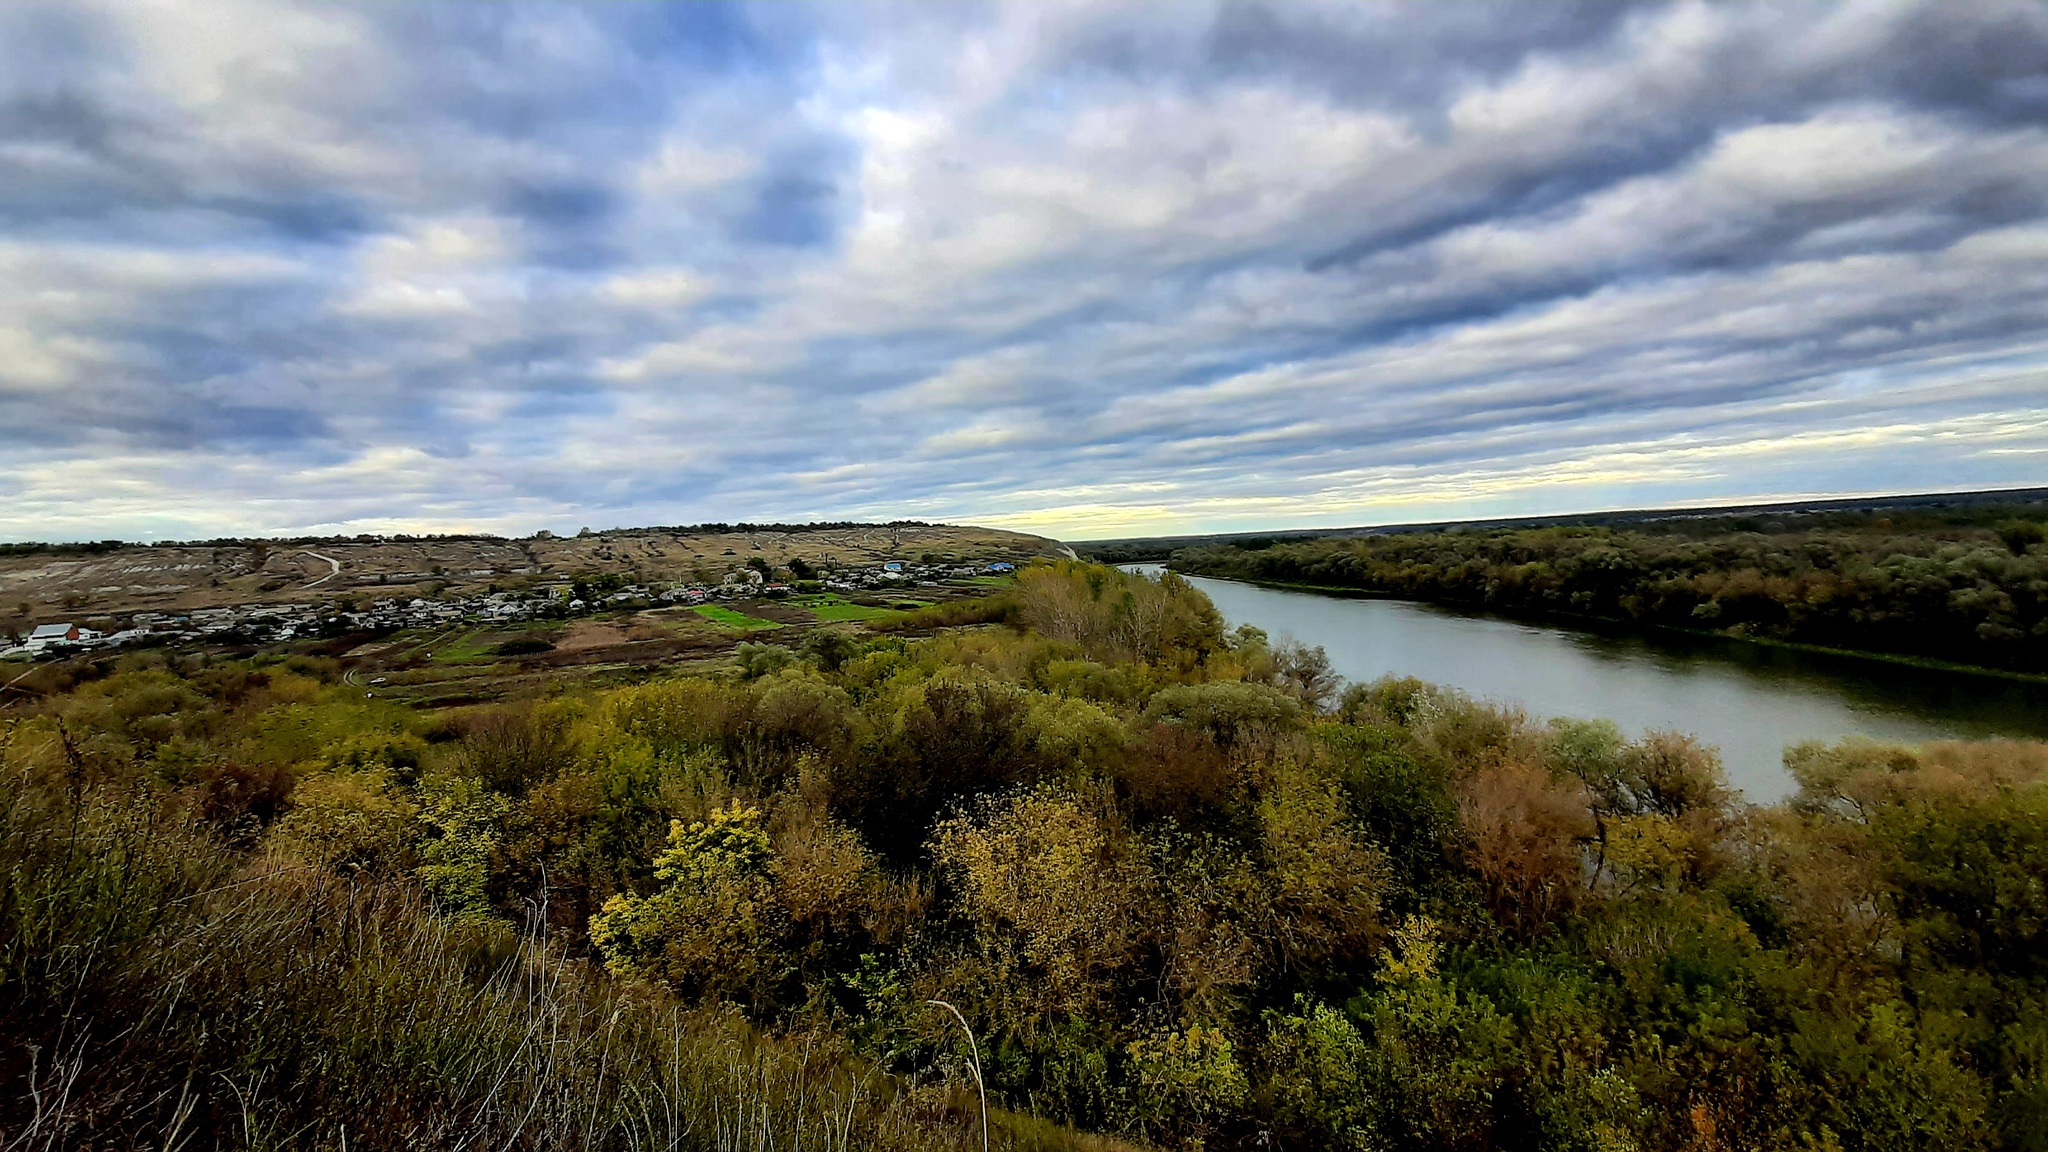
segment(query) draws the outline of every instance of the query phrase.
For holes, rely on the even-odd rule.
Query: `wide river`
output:
[[[1520,622],[1397,600],[1344,598],[1193,577],[1232,626],[1249,623],[1273,635],[1324,647],[1336,671],[1352,681],[1369,681],[1388,674],[1411,675],[1488,700],[1520,706],[1536,717],[1608,717],[1632,735],[1655,729],[1683,730],[1720,749],[1730,780],[1756,802],[1774,802],[1794,789],[1781,761],[1784,747],[1802,741],[1860,737],[1896,741],[1999,737],[2048,738],[2048,686],[1674,634],[1600,633]],[[1157,572],[1159,565],[1128,565],[1135,570]]]

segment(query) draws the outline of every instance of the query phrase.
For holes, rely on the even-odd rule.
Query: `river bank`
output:
[[[1794,789],[1782,762],[1786,747],[1806,741],[1856,739],[1915,744],[1944,739],[2048,738],[2048,685],[2029,679],[1986,676],[1677,630],[1650,632],[1590,620],[1577,627],[1345,590],[1344,595],[1183,574],[1209,597],[1231,625],[1248,624],[1325,648],[1337,673],[1357,683],[1388,676],[1414,676],[1546,718],[1609,718],[1632,736],[1659,729],[1686,732],[1719,749],[1732,782],[1757,803],[1781,799]],[[1131,565],[1133,569],[1158,571],[1159,565]]]
[[[1181,572],[1160,561],[1125,564],[1130,569],[1151,568],[1174,572],[1178,575],[1345,599],[1380,600],[1429,605],[1436,608],[1511,621],[1554,625],[1589,631],[1614,631],[1731,642],[1802,653],[1876,662],[1946,674],[1974,676],[2048,686],[2048,674],[2031,673],[1881,651],[1841,648],[1725,631],[1694,629],[1613,617],[1555,611],[1519,612],[1448,600],[1424,600],[1378,590]]]

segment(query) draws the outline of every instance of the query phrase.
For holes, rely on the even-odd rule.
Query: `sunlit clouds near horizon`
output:
[[[1460,518],[1807,496],[2048,484],[2048,5],[2036,3],[1643,4],[247,4],[127,3],[0,6],[0,540],[382,531],[533,531],[709,521],[915,518],[996,525],[1071,537]]]

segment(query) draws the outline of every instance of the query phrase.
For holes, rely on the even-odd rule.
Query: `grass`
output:
[[[891,618],[899,614],[897,610],[850,603],[832,605],[806,606],[820,622],[865,622]]]
[[[78,771],[27,766],[0,744],[0,1148],[616,1149],[966,1152],[980,1135],[948,1113],[945,1087],[907,1085],[869,1071],[826,1034],[771,1038],[726,1013],[682,1010],[652,991],[614,982],[543,940],[495,922],[438,916],[404,876],[343,878],[297,860],[235,848],[194,814],[138,787],[82,784]],[[999,1148],[1102,1148],[1106,1143],[1006,1116]]]
[[[445,636],[431,649],[433,662],[437,664],[451,664],[495,660],[495,655],[491,650],[499,640],[492,629],[470,628],[450,636]]]
[[[818,621],[831,623],[846,622],[863,622],[891,618],[899,614],[896,610],[854,603],[834,594],[828,593],[802,597],[792,603],[812,613]]]
[[[717,605],[698,605],[691,610],[708,620],[726,627],[745,631],[768,630],[783,627],[780,623],[752,616]]]
[[[435,627],[431,629],[407,629],[393,635],[388,646],[379,655],[381,660],[392,664],[418,658],[431,658],[438,662],[445,647],[462,643],[479,630],[470,626],[456,625],[449,627]]]
[[[895,631],[914,631],[1013,622],[1017,614],[1017,605],[1013,597],[997,594],[988,596],[936,603],[911,611],[893,614],[895,618],[875,625],[880,629]]]

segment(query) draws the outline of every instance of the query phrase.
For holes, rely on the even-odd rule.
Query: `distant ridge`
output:
[[[541,529],[524,537],[482,532],[414,533],[378,533],[220,537],[183,540],[131,541],[120,539],[61,541],[0,541],[0,553],[33,551],[102,552],[125,548],[176,548],[235,547],[359,543],[408,543],[477,541],[511,543],[562,538],[551,530]],[[827,531],[902,528],[949,528],[962,526],[917,520],[885,521],[815,521],[796,523],[772,522],[708,522],[690,525],[654,525],[638,527],[583,528],[577,537],[650,534],[695,535],[746,533],[796,534]]]
[[[1275,542],[1322,538],[1473,529],[1557,527],[1579,525],[1600,526],[1767,515],[1798,515],[1994,505],[2048,505],[2048,487],[1805,499],[1695,507],[1610,510],[1564,514],[1340,527],[1258,530],[1224,533],[1110,538],[1064,541],[1087,554],[1116,552],[1119,559],[1138,559],[1140,551],[1163,557],[1180,548],[1254,540]]]

